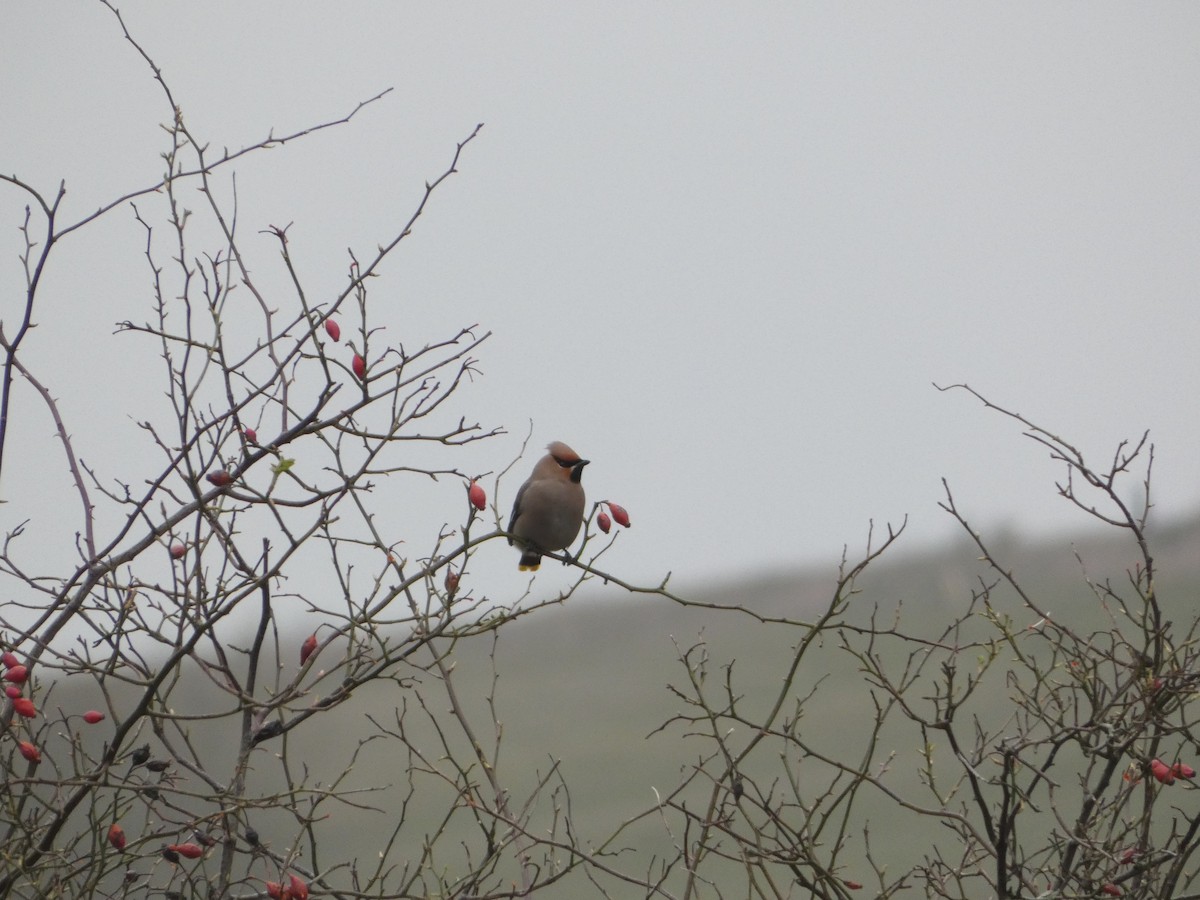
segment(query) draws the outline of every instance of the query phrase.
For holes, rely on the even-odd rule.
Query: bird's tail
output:
[[[536,571],[539,569],[542,557],[541,553],[535,551],[531,549],[525,549],[522,553],[519,563],[519,571]]]

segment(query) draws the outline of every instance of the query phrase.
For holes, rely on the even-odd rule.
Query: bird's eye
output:
[[[571,468],[576,465],[576,461],[565,460],[561,458],[555,457],[555,461],[563,468]]]

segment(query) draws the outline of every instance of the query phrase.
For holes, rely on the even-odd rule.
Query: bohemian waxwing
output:
[[[523,549],[519,565],[520,571],[535,570],[539,568],[543,552],[563,550],[573,542],[581,527],[585,505],[585,495],[581,483],[582,470],[589,463],[564,443],[555,441],[547,446],[548,454],[537,462],[530,477],[518,490],[508,528],[510,545],[517,544]]]

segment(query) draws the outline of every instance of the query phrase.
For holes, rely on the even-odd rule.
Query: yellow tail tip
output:
[[[519,564],[519,571],[537,571],[540,567],[540,563],[538,564],[531,565]]]

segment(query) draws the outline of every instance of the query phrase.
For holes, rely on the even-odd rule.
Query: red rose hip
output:
[[[628,529],[631,525],[628,512],[621,506],[608,501],[607,504],[611,512],[613,520],[618,524]]]
[[[203,855],[203,849],[196,843],[189,842],[185,843],[168,845],[168,849],[173,851],[180,856],[190,859],[197,859]]]
[[[215,486],[220,487],[227,486],[233,482],[233,477],[227,470],[219,470],[206,475],[206,479]]]
[[[483,511],[486,507],[486,493],[484,489],[478,482],[473,480],[470,484],[468,492],[469,500],[476,510]]]
[[[316,634],[314,633],[303,641],[300,651],[300,664],[303,666],[316,650],[318,643]]]
[[[309,892],[307,884],[295,874],[289,876],[289,889],[290,896],[296,900],[308,900]]]
[[[19,697],[12,700],[14,710],[20,715],[25,718],[34,718],[37,714],[36,708],[32,700],[24,697]]]

